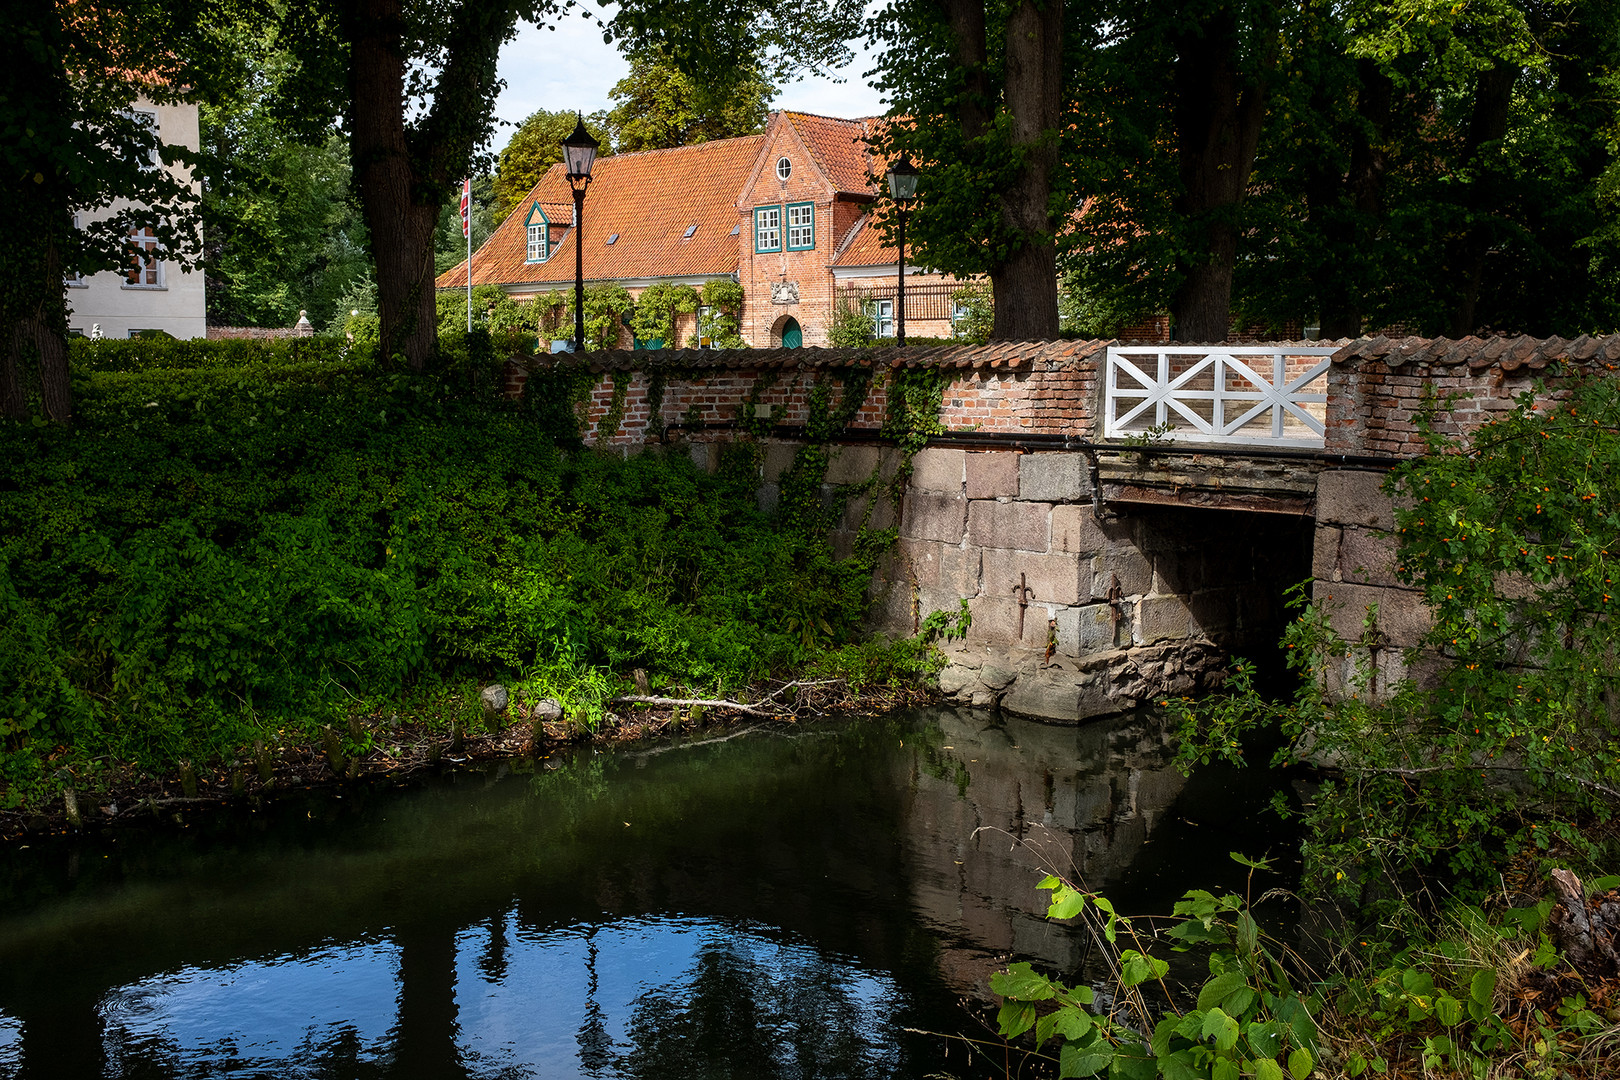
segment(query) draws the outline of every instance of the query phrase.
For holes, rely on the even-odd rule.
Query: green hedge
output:
[[[758,512],[748,463],[708,476],[681,453],[618,458],[557,448],[569,413],[552,401],[510,402],[498,396],[486,337],[475,334],[444,372],[423,377],[386,370],[367,358],[313,359],[281,344],[213,351],[175,342],[174,354],[204,356],[203,366],[180,367],[178,355],[132,353],[141,370],[77,370],[79,423],[71,427],[0,423],[0,750],[0,766],[16,785],[35,773],[53,745],[152,764],[229,753],[270,728],[313,723],[354,701],[460,675],[507,677],[592,670],[617,677],[636,667],[691,685],[734,684],[803,662],[813,650],[854,636],[863,609],[867,567],[834,561],[825,541],[780,528]]]
[[[151,338],[94,340],[73,337],[69,342],[70,366],[78,372],[132,372],[159,369],[184,369],[278,365],[290,362],[338,361],[350,355],[349,343],[341,337],[313,337],[275,340],[225,339],[220,340],[180,339]]]

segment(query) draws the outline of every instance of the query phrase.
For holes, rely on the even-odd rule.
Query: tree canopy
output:
[[[550,167],[562,160],[561,143],[572,133],[579,118],[574,112],[537,110],[523,121],[500,153],[493,184],[493,211],[497,219],[503,219],[533,187]],[[602,112],[583,118],[589,134],[600,142],[599,156],[613,153],[613,141]]]
[[[763,129],[775,88],[757,71],[741,73],[716,85],[681,70],[668,55],[658,53],[633,56],[629,74],[615,85],[609,95],[616,104],[605,118],[617,153],[662,149],[757,133]]]
[[[316,144],[293,138],[270,110],[276,86],[287,65],[287,55],[270,47],[262,30],[239,33],[236,44],[245,61],[242,81],[218,102],[200,107],[204,185],[201,207],[208,278],[208,315],[210,322],[231,325],[290,326],[303,309],[317,327],[332,321],[341,294],[371,270],[369,243],[360,209],[352,195],[347,141],[334,129]]]
[[[905,150],[923,165],[922,201],[909,230],[923,262],[958,274],[988,274],[999,296],[1041,309],[1028,319],[998,302],[997,336],[1045,336],[1051,323],[1048,259],[1061,260],[1068,323],[1103,334],[1151,313],[1169,311],[1179,339],[1223,339],[1231,322],[1318,325],[1331,337],[1388,327],[1455,336],[1484,330],[1568,334],[1620,325],[1620,275],[1612,243],[1620,231],[1620,12],[1600,0],[1504,0],[1456,6],[1427,0],[1302,6],[1271,0],[1122,3],[1117,0],[1019,6],[893,0],[871,24],[881,48],[877,77],[897,119],[877,147],[887,154]]]

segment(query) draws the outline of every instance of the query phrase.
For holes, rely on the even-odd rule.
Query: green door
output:
[[[784,324],[782,330],[782,348],[802,348],[802,330],[796,320],[790,317]]]

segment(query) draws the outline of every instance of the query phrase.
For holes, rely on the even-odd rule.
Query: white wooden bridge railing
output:
[[[1112,346],[1107,352],[1103,438],[1115,440],[1145,436],[1186,442],[1317,447],[1324,445],[1328,366],[1335,346],[1264,345]]]

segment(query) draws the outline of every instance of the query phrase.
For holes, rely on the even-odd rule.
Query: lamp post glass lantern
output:
[[[583,285],[583,205],[599,143],[584,127],[582,117],[577,115],[576,129],[562,144],[566,174],[573,195],[574,207],[574,234],[576,258],[574,351],[581,352],[584,344]]]
[[[905,228],[907,214],[917,199],[917,188],[919,173],[904,152],[899,159],[890,168],[887,175],[887,181],[891,198],[894,202],[897,221],[898,266],[896,308],[895,312],[896,346],[905,345]]]

